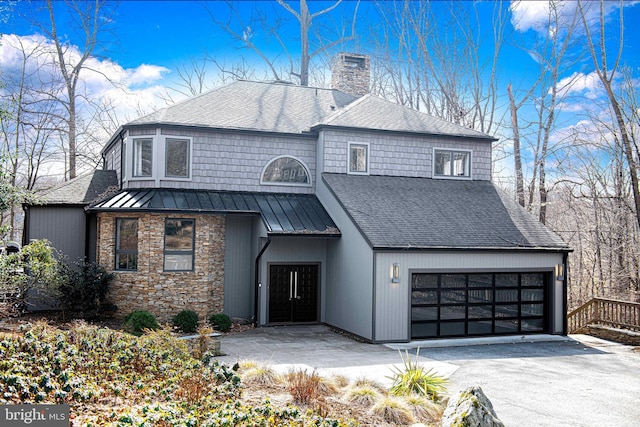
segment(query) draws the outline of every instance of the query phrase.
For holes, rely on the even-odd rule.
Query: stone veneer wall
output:
[[[98,213],[97,262],[108,270],[114,272],[116,277],[110,288],[108,299],[118,307],[116,315],[122,317],[135,310],[146,310],[154,314],[160,322],[168,322],[175,314],[184,309],[194,310],[203,321],[211,314],[223,312],[224,296],[225,217],[217,215],[183,215]],[[174,218],[195,219],[195,248],[194,270],[190,272],[163,272],[164,218]],[[114,271],[115,259],[115,218],[138,218],[138,270],[134,272],[122,271]]]

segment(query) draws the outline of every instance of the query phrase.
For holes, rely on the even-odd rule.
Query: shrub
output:
[[[114,278],[114,274],[107,272],[105,268],[95,263],[89,263],[80,261],[72,264],[61,261],[58,265],[58,273],[59,279],[56,287],[56,291],[59,297],[64,317],[68,314],[77,315],[87,318],[92,318],[98,315],[102,307],[109,307],[106,297],[109,287]]]
[[[48,298],[52,296],[57,296],[57,286],[60,281],[59,268],[55,255],[55,250],[48,241],[44,240],[35,240],[23,247],[20,252],[0,256],[0,292],[3,296],[4,304],[8,314],[16,314],[26,308],[28,294],[30,290],[37,290],[41,298]]]
[[[446,390],[445,384],[447,383],[446,378],[438,375],[429,370],[425,371],[424,367],[419,365],[418,360],[418,356],[412,361],[407,351],[405,351],[406,359],[400,354],[404,364],[403,368],[393,367],[394,375],[387,377],[393,381],[393,385],[390,391],[392,395],[407,395],[413,393],[430,398],[435,401],[439,400],[441,396]]]
[[[141,336],[145,329],[158,329],[159,325],[156,320],[155,316],[147,311],[139,310],[140,311],[135,311],[127,315],[124,319],[124,326],[127,331],[135,335]]]
[[[209,323],[217,330],[221,332],[228,332],[231,328],[232,322],[228,315],[222,313],[212,315],[209,319]]]
[[[188,333],[193,333],[196,331],[198,323],[198,317],[197,313],[191,310],[183,310],[173,317],[172,321],[173,325],[183,332]]]

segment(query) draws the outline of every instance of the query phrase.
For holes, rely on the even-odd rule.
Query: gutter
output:
[[[260,282],[260,261],[262,256],[269,246],[272,241],[270,237],[267,237],[267,240],[262,248],[258,254],[255,261],[255,269],[254,304],[254,327],[258,326],[259,292],[260,287],[262,286]]]
[[[515,251],[520,252],[559,252],[567,254],[573,252],[573,249],[566,247],[547,247],[527,246],[502,247],[463,247],[441,246],[430,246],[432,247],[420,246],[392,247],[378,246],[372,246],[373,251],[386,252],[467,252],[480,251],[503,252],[511,252]]]

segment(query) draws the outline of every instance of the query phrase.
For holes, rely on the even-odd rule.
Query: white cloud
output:
[[[142,64],[128,73],[126,80],[127,84],[131,86],[135,85],[146,84],[146,83],[159,81],[163,76],[163,75],[169,71],[167,68],[159,66],[154,65]]]
[[[564,78],[559,81],[556,86],[558,91],[558,96],[563,97],[576,93],[581,94],[587,98],[593,100],[598,98],[602,93],[602,85],[599,77],[595,71],[587,74],[575,72],[570,76]]]
[[[159,84],[170,70],[159,65],[143,64],[134,68],[127,69],[108,59],[104,60],[91,57],[85,63],[86,68],[80,73],[79,91],[91,101],[109,101],[116,106],[118,119],[122,123],[135,117],[141,113],[147,113],[154,109],[164,106],[163,97],[166,93],[166,88]],[[40,35],[19,36],[14,34],[0,35],[0,67],[3,81],[8,82],[14,80],[24,64],[29,79],[34,82],[53,82],[59,73],[53,64],[56,59],[55,48],[51,41]],[[76,64],[82,55],[76,46],[68,46],[66,57],[69,64]]]
[[[548,22],[549,12],[549,3],[544,1],[512,1],[509,8],[512,13],[512,17],[511,21],[514,27],[519,31],[524,32],[531,29],[538,31],[545,29]]]
[[[578,2],[561,0],[555,1],[534,1],[512,0],[509,8],[512,14],[511,22],[516,30],[522,32],[533,30],[539,33],[544,34],[550,31],[555,31],[554,27],[550,26],[551,6],[555,5],[557,9],[558,19],[561,25],[569,23],[573,18],[574,14],[578,12]],[[582,1],[582,6],[587,22],[597,23],[600,15],[600,2],[588,1]],[[604,2],[605,12],[605,16],[608,16],[619,9],[619,2]],[[636,5],[639,1],[628,1],[624,3],[625,7]]]

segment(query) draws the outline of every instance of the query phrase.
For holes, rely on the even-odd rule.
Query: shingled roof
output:
[[[328,126],[337,127],[368,129],[438,135],[494,140],[496,139],[481,132],[452,123],[383,99],[373,95],[368,94],[331,115],[316,125],[314,129]]]
[[[112,170],[95,170],[88,173],[84,174],[38,194],[38,199],[43,203],[47,205],[55,205],[59,204],[70,205],[87,205],[95,201],[110,190],[118,188],[119,184],[117,177],[116,172]]]
[[[361,98],[333,89],[314,88],[278,82],[264,82],[236,81],[193,98],[163,109],[128,123],[125,127],[166,125],[235,130],[243,130],[297,134],[315,132],[322,127],[354,128],[476,138],[491,141],[495,139],[483,133],[457,125],[382,99],[372,95],[366,95]]]
[[[319,122],[334,112],[357,99],[356,97],[337,90],[314,88],[276,82],[262,82],[236,81],[198,96],[158,111],[129,123],[128,125],[174,125],[237,130],[246,130],[295,134],[309,132],[311,125]]]
[[[339,174],[323,174],[323,180],[374,249],[507,249],[568,250],[567,244],[499,190],[489,181],[468,181],[380,176],[359,176]]]

